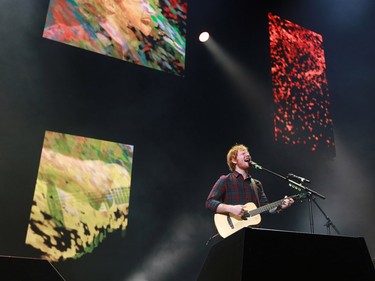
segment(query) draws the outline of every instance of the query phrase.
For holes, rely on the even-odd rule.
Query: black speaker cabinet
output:
[[[354,237],[281,231],[256,228],[244,228],[213,245],[210,250],[198,277],[198,281],[242,281],[261,280],[273,278],[280,280],[325,280],[330,277],[334,280],[375,280],[375,269],[367,247],[363,237]]]
[[[32,258],[17,257],[7,256],[0,256],[0,280],[9,281],[64,281],[64,279],[51,264],[47,260]]]

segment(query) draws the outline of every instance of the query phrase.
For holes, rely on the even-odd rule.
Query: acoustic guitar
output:
[[[244,215],[240,217],[229,214],[224,214],[216,213],[214,216],[214,222],[220,236],[224,238],[232,234],[245,227],[257,225],[261,222],[261,218],[260,214],[281,205],[283,201],[287,198],[284,198],[269,204],[257,208],[253,202],[246,203],[244,206],[245,211]],[[306,195],[302,194],[299,194],[288,197],[297,200],[302,199]]]

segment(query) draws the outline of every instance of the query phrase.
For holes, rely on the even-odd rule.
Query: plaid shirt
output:
[[[251,183],[251,177],[244,180],[242,175],[235,171],[226,175],[222,175],[217,181],[214,185],[206,200],[206,208],[215,212],[219,204],[222,203],[233,205],[237,205],[239,204],[243,205],[249,202],[253,202],[258,207],[258,201],[255,193]],[[254,179],[258,192],[259,200],[261,206],[268,204],[268,200],[266,195],[263,190],[262,183],[258,180]]]

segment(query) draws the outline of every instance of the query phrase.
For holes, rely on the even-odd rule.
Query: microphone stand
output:
[[[317,192],[310,189],[304,186],[300,183],[298,183],[286,177],[287,180],[289,184],[289,186],[304,193],[306,196],[308,200],[309,212],[310,225],[310,229],[311,233],[314,233],[314,222],[312,206],[312,202],[313,202],[318,206],[313,195],[315,195],[323,199],[325,199],[325,197]],[[319,209],[321,210],[320,206]]]
[[[281,175],[265,168],[261,166],[254,162],[250,161],[250,163],[255,169],[264,170],[283,179],[288,181],[289,186],[303,193],[307,197],[308,201],[309,211],[310,229],[311,233],[314,233],[314,221],[312,207],[312,202],[314,202],[319,209],[321,211],[328,221],[328,222],[324,225],[328,227],[327,231],[329,231],[329,227],[332,225],[337,232],[338,232],[336,228],[330,221],[328,217],[322,210],[318,204],[317,204],[313,195],[317,196],[323,199],[326,197],[313,190],[287,177]]]
[[[327,234],[331,234],[330,227],[332,226],[334,230],[335,230],[337,234],[341,234],[340,233],[336,227],[331,220],[322,209],[318,204],[315,199],[314,197],[313,200],[314,203],[319,209],[326,219],[328,221],[323,225],[326,226],[327,230]]]

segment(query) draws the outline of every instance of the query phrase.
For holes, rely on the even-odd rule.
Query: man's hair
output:
[[[233,146],[232,146],[230,150],[228,151],[227,156],[227,164],[229,168],[229,169],[232,173],[235,169],[235,163],[232,162],[232,160],[236,158],[239,150],[243,150],[248,151],[248,149],[245,145],[241,144],[237,144]]]

